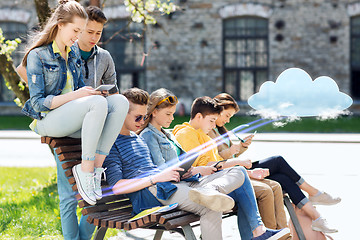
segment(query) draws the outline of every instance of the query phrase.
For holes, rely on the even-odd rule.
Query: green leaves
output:
[[[140,22],[144,22],[146,24],[155,24],[156,22],[154,15],[159,14],[169,14],[175,11],[176,11],[177,7],[172,1],[168,0],[163,1],[161,0],[125,0],[124,5],[126,6],[126,10],[131,14],[131,17],[132,21],[140,23]]]
[[[15,51],[18,46],[21,42],[22,41],[18,38],[17,38],[13,40],[6,40],[5,42],[5,37],[3,36],[3,32],[1,28],[0,29],[0,54],[2,54],[6,55],[7,58],[10,62],[11,58],[11,55],[13,51]]]

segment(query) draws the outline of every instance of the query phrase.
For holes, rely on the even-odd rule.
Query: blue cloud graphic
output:
[[[329,77],[325,76],[318,77],[313,81],[309,74],[303,70],[298,68],[289,68],[281,73],[277,78],[276,82],[268,81],[262,84],[258,93],[251,96],[248,100],[248,104],[257,111],[263,112],[267,112],[273,115],[305,117],[328,115],[334,113],[339,113],[351,106],[353,101],[351,97],[339,91],[339,89],[335,81]]]

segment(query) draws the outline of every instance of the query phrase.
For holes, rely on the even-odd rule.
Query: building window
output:
[[[223,91],[227,92],[233,96],[238,100],[245,101],[253,94],[259,90],[259,88],[263,82],[267,81],[268,73],[268,23],[267,19],[256,17],[237,17],[223,20]]]
[[[128,21],[124,19],[119,19],[115,20],[111,20],[107,23],[103,32],[103,40],[104,44],[103,47],[109,51],[114,61],[116,70],[118,86],[121,92],[132,87],[138,87],[144,89],[146,88],[145,75],[145,67],[141,65],[144,48],[144,41],[138,37],[141,33],[142,25],[133,23],[128,26],[127,27]],[[113,35],[122,29],[125,29],[117,35]]]
[[[360,99],[360,16],[356,16],[358,17],[353,17],[351,20],[351,52],[350,60],[351,72],[351,96],[356,99]]]
[[[21,61],[23,56],[23,52],[26,44],[26,36],[27,28],[26,24],[15,22],[0,22],[0,27],[3,31],[3,34],[6,40],[14,40],[15,38],[19,38],[23,41],[22,42],[18,47],[12,54],[12,58],[15,66],[19,66],[18,65]],[[0,102],[12,102],[15,98],[15,94],[7,88],[7,87],[3,78],[1,74],[0,75]]]

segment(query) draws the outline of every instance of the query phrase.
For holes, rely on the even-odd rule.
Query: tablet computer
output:
[[[192,156],[192,159],[188,158],[186,158],[180,162],[180,163],[179,167],[184,169],[184,171],[179,171],[180,177],[182,177],[191,167],[194,162],[195,162],[196,158],[195,156]]]
[[[112,88],[116,86],[112,84],[108,84],[110,85],[101,85],[94,89],[94,90],[99,91],[108,91],[112,89]]]

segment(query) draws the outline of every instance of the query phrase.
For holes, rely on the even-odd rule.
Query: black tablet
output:
[[[192,159],[184,158],[186,159],[182,160],[179,166],[179,167],[184,169],[184,171],[179,171],[180,177],[182,177],[191,167],[194,162],[195,162],[196,158],[196,157],[193,156]]]

